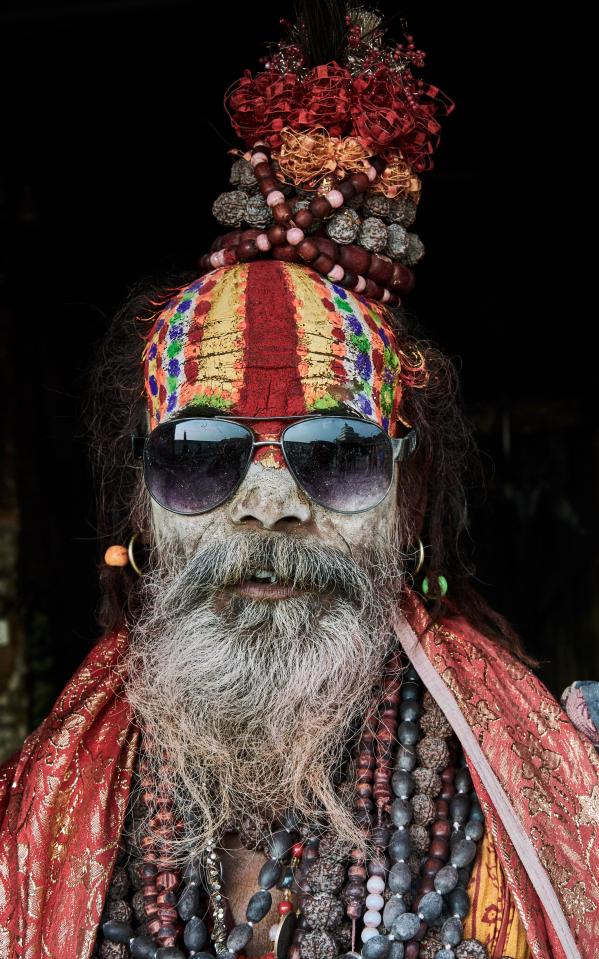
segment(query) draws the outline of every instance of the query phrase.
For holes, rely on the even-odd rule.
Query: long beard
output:
[[[361,725],[373,705],[393,644],[387,628],[390,605],[399,594],[403,564],[398,547],[387,544],[350,556],[315,540],[307,541],[287,535],[248,532],[226,536],[220,543],[194,548],[163,540],[155,553],[155,566],[145,577],[140,614],[131,631],[127,695],[143,731],[145,754],[154,788],[172,799],[174,819],[184,821],[184,835],[170,842],[169,855],[181,861],[198,854],[232,822],[272,820],[291,807],[303,824],[321,823],[342,847],[369,849],[368,842],[352,811],[355,796],[351,769]],[[226,590],[256,569],[271,569],[280,581],[291,583],[303,593],[282,601],[255,601]]]

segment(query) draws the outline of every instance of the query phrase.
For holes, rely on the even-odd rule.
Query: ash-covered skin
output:
[[[298,536],[316,537],[321,541],[351,554],[353,547],[367,547],[375,543],[391,543],[397,520],[397,488],[399,464],[395,464],[393,483],[385,498],[375,507],[362,513],[346,514],[334,511],[315,503],[300,489],[283,460],[277,447],[260,447],[256,452],[246,476],[232,497],[211,511],[195,516],[185,516],[168,511],[155,502],[151,503],[154,531],[158,543],[163,539],[178,540],[184,548],[187,541],[194,549],[200,541],[206,546],[210,539],[218,540],[229,532],[237,532],[242,529],[288,533]],[[250,424],[260,438],[267,437],[259,431],[260,424]]]

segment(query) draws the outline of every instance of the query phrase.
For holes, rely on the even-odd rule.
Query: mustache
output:
[[[231,534],[219,542],[198,547],[182,566],[166,554],[159,562],[164,605],[180,613],[191,611],[202,596],[238,584],[257,570],[270,570],[280,581],[297,589],[313,592],[335,592],[343,595],[352,602],[360,604],[373,588],[373,571],[389,571],[389,563],[382,561],[381,550],[362,550],[358,556],[351,555],[317,540],[296,539],[286,534],[246,532],[238,534]]]

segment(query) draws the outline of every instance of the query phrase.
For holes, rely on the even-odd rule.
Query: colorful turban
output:
[[[273,260],[265,260],[216,269],[182,288],[154,320],[143,353],[151,427],[190,406],[207,407],[241,416],[299,415],[336,408],[343,404],[381,424],[391,435],[395,435],[403,389],[408,381],[415,385],[427,375],[421,356],[409,359],[400,351],[385,308],[326,279],[307,266]]]

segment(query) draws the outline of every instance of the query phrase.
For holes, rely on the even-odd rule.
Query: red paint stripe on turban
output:
[[[299,363],[296,306],[290,280],[283,264],[276,261],[261,261],[259,270],[248,269],[245,310],[246,314],[245,372],[244,383],[236,410],[240,415],[300,415],[306,412],[303,390],[298,368]]]

